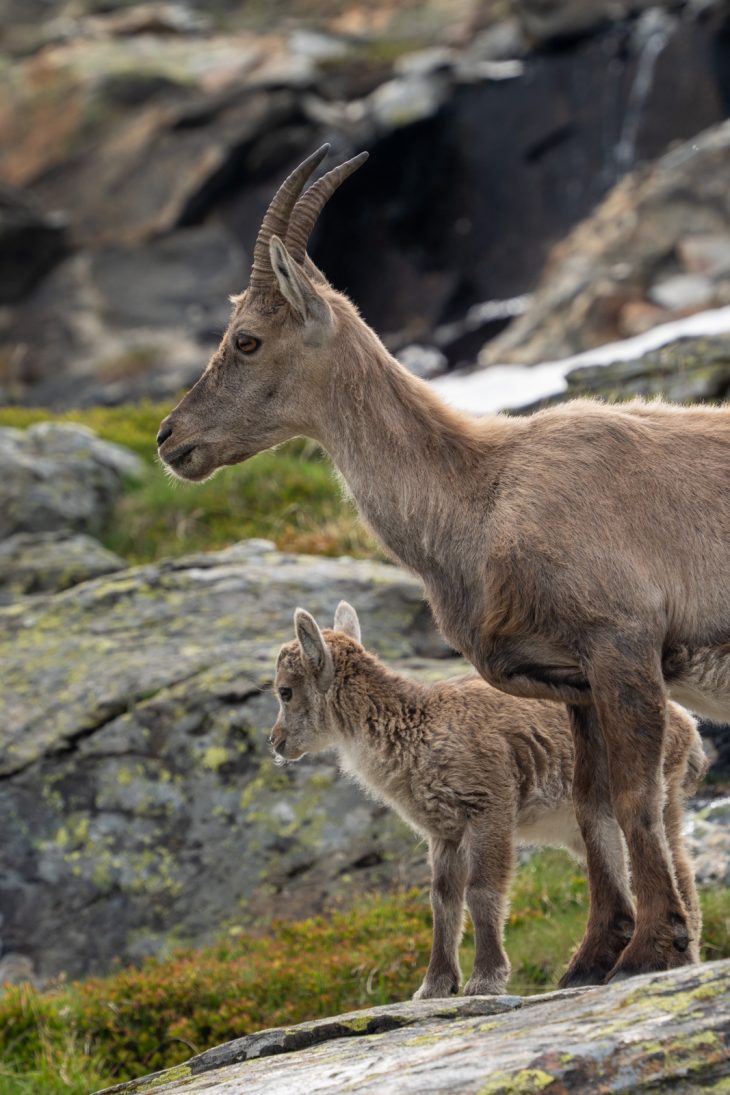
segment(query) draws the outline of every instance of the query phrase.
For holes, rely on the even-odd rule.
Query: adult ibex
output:
[[[314,619],[300,608],[295,613],[296,640],[282,647],[277,660],[275,683],[280,712],[269,739],[280,762],[299,760],[304,754],[334,749],[340,766],[379,800],[391,806],[418,833],[427,836],[432,873],[433,942],[428,972],[415,998],[442,997],[458,991],[461,981],[458,953],[465,900],[473,921],[476,950],[473,971],[463,991],[468,995],[505,992],[511,968],[503,943],[515,842],[564,847],[584,861],[585,848],[572,807],[573,742],[563,705],[507,695],[475,676],[424,685],[388,669],[361,645],[358,616],[350,604],[339,602],[332,631],[321,632]],[[682,835],[684,801],[706,771],[707,763],[694,720],[682,707],[669,703],[663,769],[666,788],[664,819],[675,877],[690,918],[692,939],[687,953],[698,961],[701,915],[691,864]],[[613,851],[623,857],[621,844]]]
[[[730,720],[730,409],[635,403],[618,407],[580,400],[524,418],[473,418],[456,413],[393,359],[347,298],[334,290],[306,255],[307,240],[318,214],[338,185],[365,160],[364,153],[326,174],[299,197],[305,182],[326,152],[326,145],[290,174],[270,204],[256,241],[249,287],[236,301],[228,330],[200,380],[162,424],[158,439],[162,459],[179,477],[197,481],[295,435],[307,435],[322,444],[337,465],[365,519],[392,555],[421,576],[440,629],[490,683],[514,695],[565,701],[575,742],[574,806],[586,846],[592,899],[587,932],[561,983],[571,985],[686,964],[690,957],[690,926],[671,866],[662,819],[663,798],[662,757],[668,693],[697,712],[725,721]],[[605,850],[621,846],[619,825],[628,845],[637,908],[634,914],[625,866]]]

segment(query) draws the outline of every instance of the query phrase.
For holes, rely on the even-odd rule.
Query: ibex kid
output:
[[[458,955],[465,900],[474,925],[476,948],[474,969],[463,991],[467,994],[502,993],[506,987],[511,967],[502,943],[515,841],[564,847],[584,861],[586,849],[573,811],[571,793],[574,753],[567,713],[561,704],[513,697],[494,689],[477,676],[425,686],[391,671],[361,646],[358,614],[345,602],[339,602],[332,630],[321,632],[311,615],[299,608],[295,614],[296,639],[280,649],[274,685],[281,709],[270,738],[277,760],[298,760],[306,753],[335,749],[340,766],[379,800],[391,806],[414,830],[428,838],[432,877],[433,942],[429,967],[415,998],[444,997],[459,990],[461,977]],[[664,817],[675,877],[689,915],[691,938],[687,954],[698,961],[701,917],[692,868],[682,837],[683,803],[708,766],[693,718],[681,708],[670,703],[664,762],[666,790]],[[604,855],[620,881],[625,874],[623,841],[608,828]],[[628,940],[633,924],[623,925]]]

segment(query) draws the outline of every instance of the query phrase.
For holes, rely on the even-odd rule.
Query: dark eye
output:
[[[279,688],[279,695],[282,701],[287,702],[291,700],[292,696],[292,689],[287,687]]]
[[[236,346],[239,351],[245,354],[251,354],[255,352],[261,344],[261,341],[253,336],[245,333],[241,333],[236,336],[235,341]]]

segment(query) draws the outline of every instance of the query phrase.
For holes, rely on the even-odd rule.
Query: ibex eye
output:
[[[261,341],[253,336],[246,334],[240,334],[236,336],[235,342],[237,349],[244,354],[252,354],[260,346]]]
[[[292,689],[287,687],[279,688],[279,695],[282,701],[287,702],[291,700],[292,696]]]

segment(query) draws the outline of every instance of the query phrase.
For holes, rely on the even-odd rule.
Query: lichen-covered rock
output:
[[[264,1031],[204,1053],[173,1069],[106,1090],[105,1095],[245,1095],[309,1095],[354,1091],[364,1095],[393,1091],[423,1095],[532,1095],[538,1093],[669,1092],[688,1095],[701,1091],[725,1093],[730,1085],[730,960],[639,977],[605,987],[557,992],[529,998],[483,997],[389,1005],[281,1030]]]
[[[17,533],[62,530],[98,532],[123,489],[126,479],[140,474],[142,465],[138,457],[121,446],[100,440],[91,430],[79,425],[43,422],[24,431],[8,428],[0,428],[0,462],[3,472],[0,482],[0,541]]]
[[[726,336],[711,337],[685,337],[630,360],[621,360],[605,365],[582,365],[567,372],[565,391],[521,409],[522,413],[582,396],[618,401],[639,397],[658,397],[676,403],[724,400],[730,393],[730,339]]]
[[[637,359],[619,362],[605,366],[583,366],[568,373],[565,398],[572,398],[579,394],[603,397],[609,399],[625,399],[635,396],[658,396],[676,403],[725,399],[730,391],[730,338],[724,337],[709,338],[684,338],[648,353]]]
[[[17,533],[0,542],[0,603],[6,603],[24,594],[60,591],[86,580],[102,576],[124,568],[126,564],[122,559],[102,546],[98,541],[83,533],[72,534],[53,532]]]
[[[107,969],[114,958],[126,963],[184,941],[204,943],[228,924],[286,907],[287,915],[308,914],[329,899],[391,882],[426,880],[425,850],[396,818],[337,775],[332,761],[315,757],[281,770],[273,765],[267,741],[277,710],[270,688],[278,645],[292,636],[292,611],[300,603],[325,620],[343,596],[357,605],[369,643],[394,664],[426,677],[456,674],[464,663],[433,660],[450,653],[435,631],[417,581],[392,566],[378,562],[282,555],[267,541],[251,541],[224,551],[125,570],[54,595],[39,594],[0,608],[0,662],[4,668],[0,704],[0,849],[2,950],[29,958],[39,979],[64,971],[74,975]]]

